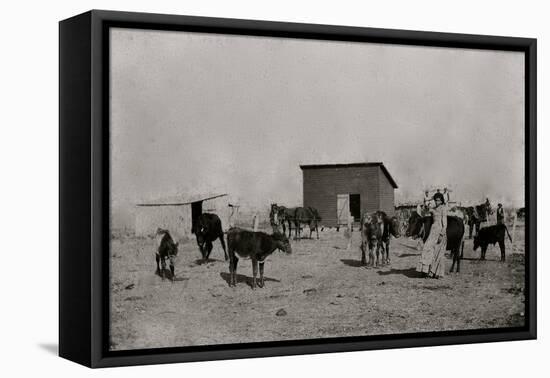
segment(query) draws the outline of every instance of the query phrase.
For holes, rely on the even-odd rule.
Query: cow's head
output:
[[[278,249],[288,254],[292,254],[292,249],[288,237],[284,234],[279,232],[275,232],[272,236],[276,243]]]
[[[408,237],[414,237],[419,236],[422,227],[423,221],[422,217],[415,213],[413,213],[409,219],[408,226],[405,235]]]
[[[389,230],[392,235],[396,238],[399,238],[400,236],[399,225],[400,227],[398,218],[394,216],[394,217],[391,218],[389,224]]]
[[[376,220],[372,218],[370,222],[364,224],[364,232],[370,242],[374,242],[378,239],[378,235],[380,228],[379,224],[375,221]]]
[[[175,257],[178,253],[178,250],[179,242],[176,242],[173,246],[172,251],[172,253]]]

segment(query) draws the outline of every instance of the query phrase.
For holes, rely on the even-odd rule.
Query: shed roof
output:
[[[382,162],[361,162],[357,163],[351,163],[329,164],[322,164],[300,165],[301,170],[309,169],[330,168],[337,168],[358,167],[373,167],[375,166],[380,167],[394,188],[397,189],[398,187],[395,181],[392,177],[387,169]]]
[[[175,196],[136,204],[136,206],[177,206],[188,205],[197,202],[213,199],[229,195],[225,193],[223,194],[209,194],[211,195],[200,194],[185,196]]]

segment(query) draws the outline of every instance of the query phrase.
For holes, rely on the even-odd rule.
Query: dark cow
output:
[[[178,252],[178,247],[179,243],[174,243],[174,242],[168,230],[158,228],[156,234],[157,249],[156,253],[156,257],[157,273],[162,277],[163,281],[165,277],[166,263],[166,259],[168,259],[170,263],[171,279],[173,281],[175,277],[175,258]],[[159,267],[159,261],[162,264]]]
[[[309,238],[311,239],[314,228],[316,232],[317,239],[319,239],[319,235],[318,226],[321,219],[319,213],[315,208],[311,207],[296,207],[294,214],[295,236],[296,241],[300,239],[300,224],[307,224],[310,230]]]
[[[205,213],[201,214],[193,225],[192,231],[196,236],[197,243],[199,247],[203,260],[207,261],[213,248],[213,241],[219,238],[221,244],[224,252],[224,257],[227,262],[228,259],[221,220],[216,214]]]
[[[420,215],[415,211],[411,213],[409,218],[407,228],[404,234],[408,237],[419,238],[424,239],[424,235],[425,235],[423,226],[424,224],[422,220],[423,216]]]
[[[390,262],[390,249],[389,251],[390,243],[390,236],[394,235],[395,239],[400,237],[399,225],[399,221],[397,217],[393,216],[394,217],[389,217],[386,213],[382,211],[378,211],[377,214],[382,221],[383,228],[382,231],[382,236],[383,248],[385,249],[386,259],[386,263],[389,264]]]
[[[453,272],[455,264],[456,262],[456,272],[460,272],[460,260],[462,256],[464,246],[464,242],[463,240],[465,229],[463,220],[459,217],[451,216],[447,216],[447,227],[446,231],[447,241],[446,250],[451,252],[453,260],[450,272]],[[407,231],[407,236],[417,237],[421,236],[424,243],[428,239],[433,223],[433,218],[431,215],[422,217],[417,214],[413,214],[409,220],[409,227]]]
[[[371,266],[378,266],[380,251],[382,251],[382,265],[389,264],[390,262],[389,252],[390,242],[390,236],[392,235],[397,238],[400,237],[399,228],[399,222],[397,217],[389,217],[384,211],[378,211],[371,215],[366,215],[362,217],[361,226],[361,231],[362,241],[361,245],[362,257],[361,261],[362,265]],[[369,252],[369,262],[366,261],[366,250],[368,246]],[[374,249],[376,246],[376,263],[374,260]]]
[[[227,233],[229,255],[230,263],[229,263],[230,277],[229,286],[236,286],[236,278],[237,264],[239,259],[237,255],[244,258],[250,258],[252,262],[253,273],[252,288],[255,289],[257,284],[260,288],[264,286],[264,267],[265,259],[277,249],[289,254],[292,252],[290,243],[285,234],[277,232],[271,235],[261,232],[257,232],[245,230],[238,228],[230,228]],[[259,262],[260,280],[258,284],[257,279],[258,264]]]
[[[498,243],[501,253],[501,261],[505,261],[505,234],[507,234],[511,243],[512,239],[508,231],[507,227],[503,224],[498,224],[496,225],[489,226],[480,229],[479,233],[475,236],[474,241],[474,252],[479,247],[481,247],[481,255],[480,259],[485,260],[486,252],[489,244],[493,244]]]

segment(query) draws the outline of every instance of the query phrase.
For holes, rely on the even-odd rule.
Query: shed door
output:
[[[352,216],[354,221],[356,222],[360,222],[361,214],[361,199],[360,194],[350,194],[349,199],[351,216]]]
[[[337,224],[340,225],[347,225],[348,219],[350,215],[350,207],[349,194],[338,194],[337,197]]]

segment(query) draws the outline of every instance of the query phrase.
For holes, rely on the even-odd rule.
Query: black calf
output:
[[[178,252],[178,247],[179,243],[174,243],[174,242],[168,230],[158,228],[156,233],[157,245],[156,258],[157,272],[164,280],[165,276],[166,264],[166,259],[168,259],[170,263],[171,279],[173,282],[175,275],[175,258]],[[161,263],[161,266],[158,264]]]
[[[508,231],[506,226],[503,224],[491,225],[493,226],[485,227],[480,229],[478,234],[474,238],[474,252],[479,247],[481,247],[481,254],[480,259],[485,260],[486,252],[489,244],[494,244],[498,243],[501,253],[501,261],[505,261],[505,234],[507,234],[512,243],[512,239]]]
[[[224,257],[226,261],[228,259],[221,221],[219,217],[215,214],[203,213],[198,218],[193,226],[192,231],[196,236],[197,243],[199,247],[203,260],[208,260],[213,247],[213,241],[219,238],[221,244],[224,252]]]

